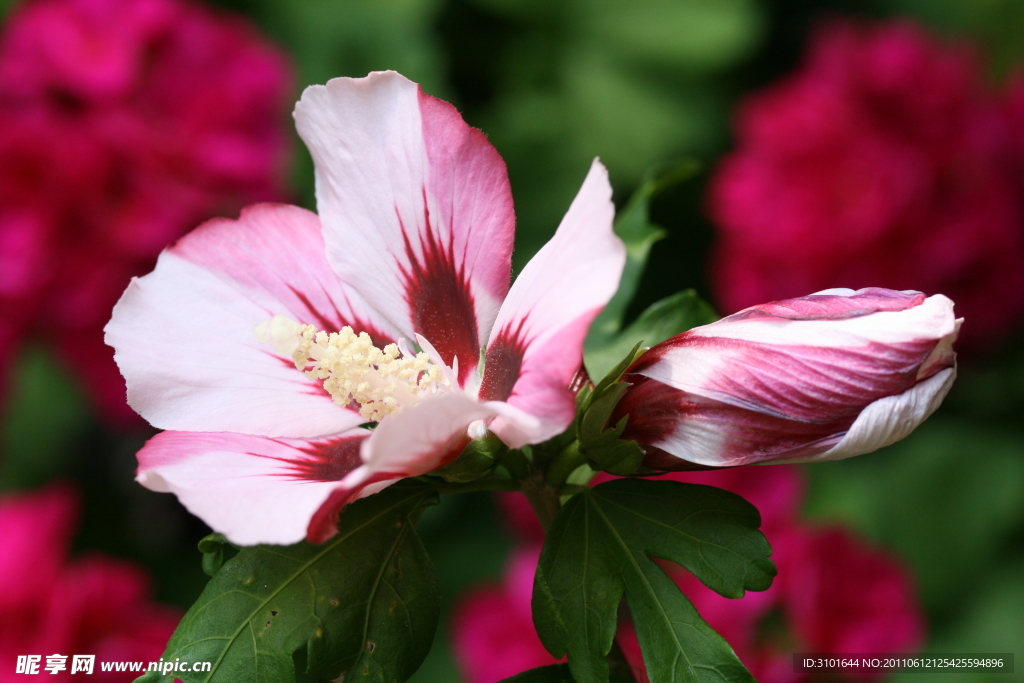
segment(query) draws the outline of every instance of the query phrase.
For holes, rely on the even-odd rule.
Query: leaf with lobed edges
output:
[[[628,604],[651,683],[754,681],[726,641],[701,619],[690,602],[652,558],[658,558],[681,564],[712,589],[727,597],[740,598],[746,590],[767,590],[776,572],[766,538],[758,531],[760,516],[756,509],[739,496],[713,487],[668,481],[623,479],[607,482],[572,497],[559,512],[546,539],[535,578],[533,602],[534,622],[544,645],[555,658],[568,654],[572,676],[580,683],[605,683],[609,678],[608,656],[616,630],[619,604],[624,594]]]

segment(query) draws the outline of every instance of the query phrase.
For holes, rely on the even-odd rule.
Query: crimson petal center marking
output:
[[[425,227],[421,236],[422,261],[418,257],[397,206],[396,213],[402,233],[406,255],[409,261],[409,267],[398,264],[405,281],[406,298],[414,331],[430,341],[449,367],[455,358],[459,358],[459,381],[463,386],[476,367],[480,350],[474,300],[463,265],[456,265],[454,250],[454,233],[450,234],[447,245],[442,244],[432,228],[425,187],[423,193]]]

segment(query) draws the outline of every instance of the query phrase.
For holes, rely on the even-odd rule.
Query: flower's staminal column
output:
[[[356,334],[349,325],[336,332],[319,331],[313,325],[302,325],[284,316],[279,315],[253,329],[257,340],[273,346],[278,353],[291,357],[297,370],[302,371],[308,379],[323,380],[323,386],[338,406],[347,407],[354,402],[364,420],[375,422],[405,406],[414,405],[427,396],[434,395],[449,385],[444,372],[430,361],[429,355],[425,352],[403,354],[398,343],[387,344],[383,349],[376,347],[367,332]]]

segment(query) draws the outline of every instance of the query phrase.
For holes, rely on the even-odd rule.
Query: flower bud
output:
[[[938,407],[954,380],[956,370],[953,346],[961,321],[954,318],[952,301],[943,296],[881,289],[833,290],[749,308],[709,325],[696,328],[654,346],[634,362],[623,379],[633,384],[623,397],[612,420],[629,415],[623,438],[636,440],[646,449],[645,465],[659,469],[734,466],[762,462],[796,462],[840,459],[867,453],[904,438]]]

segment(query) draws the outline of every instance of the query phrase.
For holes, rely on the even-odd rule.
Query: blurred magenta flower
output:
[[[109,419],[135,419],[124,400],[124,386],[100,331],[130,277],[150,269],[159,250],[210,215],[235,211],[244,203],[282,198],[289,144],[285,116],[292,83],[285,57],[239,18],[222,15],[186,0],[38,0],[20,4],[8,17],[0,39],[0,315],[11,337],[37,336],[49,339],[79,374]]]
[[[135,564],[98,555],[88,555],[71,560],[67,559],[78,511],[78,498],[68,486],[54,485],[36,492],[0,496],[0,611],[4,616],[0,632],[0,681],[22,680],[24,676],[15,674],[17,657],[23,655],[53,655],[96,654],[95,680],[104,681],[132,681],[134,673],[101,673],[99,661],[153,661],[159,658],[180,617],[174,610],[151,602],[149,578]],[[75,680],[66,672],[50,680]]]
[[[636,440],[646,449],[645,465],[664,470],[731,466],[755,463],[835,460],[865,454],[904,438],[939,406],[957,375],[953,347],[961,321],[954,319],[952,302],[944,296],[879,289],[827,290],[814,295],[759,305],[668,339],[647,351],[628,369],[624,379],[630,384],[610,422],[629,416],[622,438]]]
[[[553,664],[558,661],[549,654],[538,637],[533,625],[531,603],[534,577],[541,548],[540,543],[521,546],[509,558],[502,581],[476,587],[462,596],[455,607],[452,619],[452,646],[464,683],[496,683],[528,669]]]
[[[814,37],[802,69],[742,103],[736,123],[736,150],[723,160],[710,186],[709,209],[720,230],[714,266],[715,287],[720,304],[726,312],[834,286],[858,288],[866,285],[946,293],[969,322],[967,341],[973,347],[1006,334],[1024,312],[1024,197],[1021,169],[1024,149],[1020,115],[1011,126],[1004,104],[985,88],[981,73],[969,49],[943,47],[911,22],[899,22],[870,26],[841,22],[823,26]]]
[[[361,79],[343,78],[307,88],[296,107],[297,128],[313,154],[319,215],[291,206],[262,204],[245,209],[237,221],[210,221],[163,252],[153,273],[132,282],[115,309],[106,334],[127,381],[130,405],[162,432],[140,450],[138,480],[153,490],[174,492],[187,508],[237,544],[323,542],[337,531],[337,514],[344,505],[408,477],[424,475],[454,460],[471,439],[491,431],[511,448],[542,442],[562,432],[575,417],[575,395],[568,386],[580,367],[588,326],[615,292],[625,260],[625,247],[612,230],[614,211],[606,169],[596,160],[552,239],[531,260],[510,287],[515,215],[504,161],[482,133],[468,126],[453,106],[423,93],[418,85],[393,72],[378,72]]]

